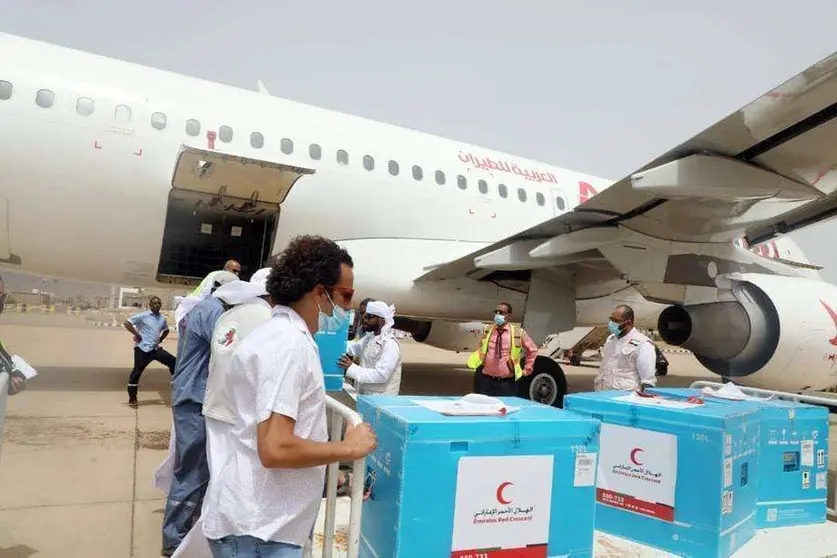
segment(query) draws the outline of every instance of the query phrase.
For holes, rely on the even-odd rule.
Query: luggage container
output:
[[[602,420],[597,485],[596,529],[608,533],[680,555],[711,558],[728,557],[754,536],[755,528],[756,492],[759,428],[757,410],[674,400],[662,397],[642,397],[626,391],[606,391],[571,395],[565,398],[565,409]]]
[[[318,347],[320,360],[324,375],[325,391],[340,391],[343,389],[344,375],[344,370],[338,366],[338,360],[346,353],[348,344],[348,338],[349,320],[340,330],[332,332],[317,332],[313,337]]]
[[[359,396],[356,408],[373,427],[378,437],[378,448],[367,460],[367,481],[372,496],[363,505],[360,556],[364,558],[503,558],[588,557],[592,556],[594,536],[595,470],[599,421],[518,398],[500,398],[506,405],[520,408],[504,416],[446,416],[437,409],[456,400],[452,397]]]
[[[699,390],[688,388],[655,388],[649,391],[669,397],[685,399],[691,396],[702,397],[707,403],[743,407],[753,406],[758,410],[760,423],[759,466],[757,497],[756,528],[765,528],[822,523],[826,520],[829,420],[828,408],[777,399],[765,399],[748,397],[744,402],[705,395]]]

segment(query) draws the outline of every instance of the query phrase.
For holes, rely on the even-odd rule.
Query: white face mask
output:
[[[349,323],[349,312],[343,308],[334,303],[326,290],[326,295],[332,307],[332,311],[331,315],[325,314],[318,302],[319,311],[318,318],[318,331],[323,332],[335,332],[347,327]]]

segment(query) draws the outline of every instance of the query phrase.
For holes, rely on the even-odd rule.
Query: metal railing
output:
[[[366,457],[353,461],[353,476],[351,484],[351,500],[347,546],[347,558],[358,558],[359,554],[361,518],[366,467]],[[326,507],[324,521],[324,527],[323,558],[332,558],[333,554],[336,522],[337,500],[337,485],[339,469],[339,463],[333,463],[328,466],[327,477]],[[332,441],[342,440],[344,421],[348,421],[354,427],[362,422],[362,417],[357,413],[330,396],[327,396],[327,408],[329,412],[330,436]]]
[[[800,394],[740,386],[738,386],[741,391],[747,395],[762,398],[775,398],[793,402],[837,408],[837,398],[831,398],[805,394]],[[705,381],[696,381],[691,384],[691,389],[701,389],[705,387],[716,388],[722,388],[725,384],[717,382]],[[837,511],[833,508],[827,508],[827,513],[830,518],[837,519]]]
[[[4,424],[7,411],[8,397],[8,390],[11,379],[9,374],[4,372],[0,372],[0,450],[2,450],[2,446],[4,434]]]

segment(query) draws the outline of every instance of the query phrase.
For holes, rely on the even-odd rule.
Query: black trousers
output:
[[[497,397],[514,397],[518,396],[519,390],[518,386],[513,377],[497,378],[483,374],[483,368],[481,367],[475,371],[474,378],[474,393]]]
[[[145,369],[153,360],[161,363],[168,367],[170,374],[174,374],[176,358],[165,350],[159,347],[157,349],[147,353],[142,350],[138,347],[134,347],[134,367],[129,377],[127,388],[130,400],[136,399],[140,377]]]

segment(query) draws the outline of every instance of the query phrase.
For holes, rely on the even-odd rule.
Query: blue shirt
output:
[[[178,351],[172,386],[172,406],[187,402],[203,403],[211,353],[211,339],[216,322],[225,310],[222,300],[210,295],[194,307],[178,325],[179,336],[178,343]]]
[[[161,313],[156,315],[150,311],[146,311],[134,315],[129,318],[129,322],[132,324],[139,334],[141,341],[134,345],[147,353],[154,351],[158,348],[161,333],[170,329],[165,318]]]

